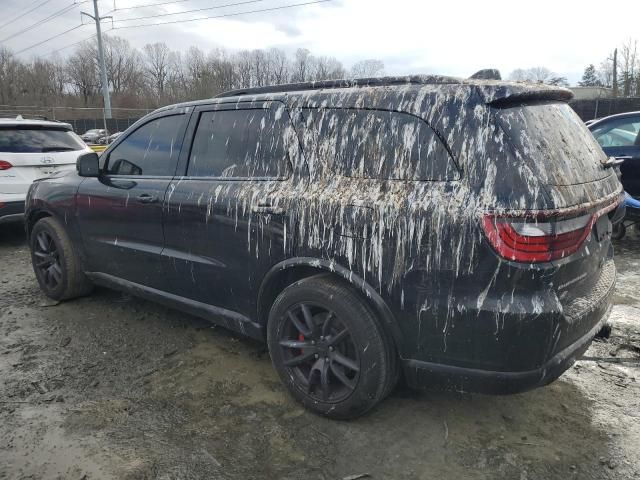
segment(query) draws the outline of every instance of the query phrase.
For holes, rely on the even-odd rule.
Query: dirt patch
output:
[[[315,416],[298,407],[280,384],[263,345],[233,335],[196,318],[109,290],[98,290],[90,297],[53,306],[39,294],[20,229],[5,227],[0,232],[0,379],[0,478],[129,479],[338,479],[365,473],[376,479],[537,479],[631,479],[640,477],[639,367],[640,363],[640,280],[636,274],[640,259],[640,240],[631,235],[618,245],[619,279],[611,338],[594,343],[581,361],[550,386],[520,395],[499,397],[431,391],[421,392],[399,390],[368,416],[352,422],[337,422]]]

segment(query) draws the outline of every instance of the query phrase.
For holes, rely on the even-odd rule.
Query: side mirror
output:
[[[90,153],[86,153],[79,156],[76,163],[76,168],[79,176],[84,177],[98,177],[100,173],[99,164],[99,158],[96,152],[92,152]]]

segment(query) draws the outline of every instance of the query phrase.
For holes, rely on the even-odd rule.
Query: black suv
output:
[[[54,299],[67,299],[88,293],[94,284],[125,290],[211,320],[230,329],[267,342],[273,364],[292,395],[312,410],[337,418],[357,417],[391,392],[401,374],[410,386],[437,385],[457,390],[508,393],[534,388],[552,382],[585,350],[608,315],[616,277],[610,241],[611,223],[621,199],[621,186],[603,151],[567,103],[572,93],[555,87],[433,76],[297,84],[230,92],[211,99],[162,108],[137,122],[99,157],[89,153],[78,159],[78,172],[34,182],[28,196],[27,226],[35,273],[44,292]]]

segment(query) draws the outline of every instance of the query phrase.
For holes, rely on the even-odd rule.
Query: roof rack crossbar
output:
[[[239,96],[265,94],[272,93],[283,93],[295,91],[327,89],[347,88],[352,87],[375,87],[416,84],[420,85],[433,84],[441,84],[460,83],[460,79],[446,76],[428,75],[414,75],[410,76],[395,76],[332,80],[304,82],[239,89],[229,91],[218,94],[213,98],[219,98]]]

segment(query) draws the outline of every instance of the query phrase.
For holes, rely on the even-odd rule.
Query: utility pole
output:
[[[618,96],[618,87],[617,66],[617,47],[614,51],[613,60],[613,70],[612,74],[613,78],[612,81],[613,92],[613,96],[614,98]]]
[[[104,108],[105,130],[106,128],[106,119],[112,119],[111,103],[107,75],[102,37],[101,28],[101,20],[113,17],[100,17],[97,0],[93,0],[94,8],[94,15],[91,15],[85,12],[81,12],[82,14],[91,18],[95,21],[97,33],[98,53],[101,75],[101,79],[104,102]]]

